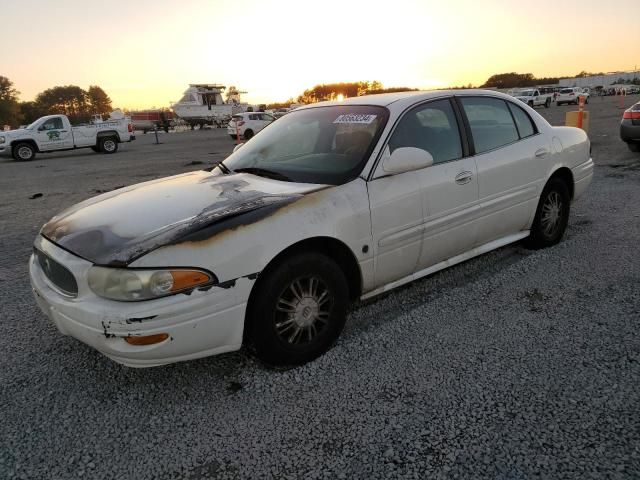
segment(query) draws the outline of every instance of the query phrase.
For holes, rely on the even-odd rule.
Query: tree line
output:
[[[94,114],[106,115],[113,110],[111,99],[101,87],[92,85],[86,90],[74,85],[52,87],[38,94],[33,101],[20,101],[18,97],[20,93],[14,88],[14,84],[6,77],[0,75],[0,126],[7,125],[14,127],[32,122],[41,116],[53,114],[63,114],[68,116],[72,123],[88,122]]]
[[[325,84],[318,84],[311,88],[307,89],[297,97],[292,97],[284,102],[278,102],[267,105],[268,108],[283,108],[295,103],[307,104],[330,100],[336,100],[341,94],[344,98],[383,93],[388,93],[408,91],[416,91],[416,88],[404,87],[395,87],[385,88],[381,82],[375,80],[369,81],[348,82]]]

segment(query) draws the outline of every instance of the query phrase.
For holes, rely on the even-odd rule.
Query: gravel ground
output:
[[[341,339],[330,352],[308,365],[287,371],[268,370],[242,352],[152,369],[137,370],[119,366],[74,339],[60,335],[37,310],[30,291],[26,267],[31,244],[41,224],[59,210],[103,190],[198,168],[221,159],[234,146],[223,130],[163,135],[159,146],[147,134],[112,157],[82,152],[41,156],[31,164],[0,160],[0,413],[0,478],[182,479],[235,478],[480,478],[503,479],[556,478],[640,478],[640,255],[636,252],[640,235],[640,155],[630,153],[617,137],[620,112],[612,98],[591,101],[591,132],[597,176],[586,195],[574,205],[566,239],[553,249],[531,252],[516,244],[456,266],[354,308]],[[553,124],[561,124],[568,106],[540,110]]]

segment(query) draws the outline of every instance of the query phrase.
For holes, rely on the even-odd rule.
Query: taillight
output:
[[[131,133],[133,132],[133,128],[132,124],[128,124],[128,132]]]
[[[626,110],[623,114],[623,119],[625,119],[640,120],[640,110],[636,111]]]

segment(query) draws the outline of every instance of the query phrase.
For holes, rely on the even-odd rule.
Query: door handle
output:
[[[460,185],[464,185],[470,182],[472,182],[471,181],[473,177],[473,173],[469,171],[464,171],[455,176],[455,182]]]
[[[545,148],[540,148],[535,152],[535,156],[539,158],[543,158],[547,156],[549,153],[549,151]]]

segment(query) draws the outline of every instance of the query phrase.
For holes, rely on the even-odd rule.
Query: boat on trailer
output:
[[[247,110],[248,104],[241,102],[240,95],[245,93],[232,86],[226,91],[226,99],[222,97],[228,87],[218,84],[190,84],[188,89],[184,92],[183,96],[178,102],[172,103],[172,108],[175,114],[193,128],[198,124],[201,128],[205,125],[213,125],[217,127],[225,127],[234,114],[243,112]]]

